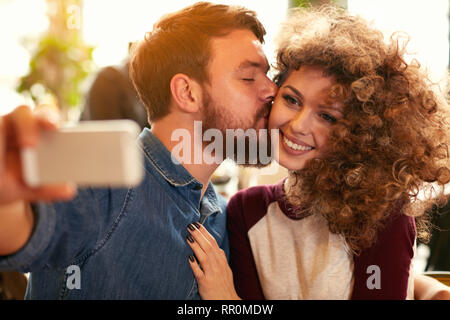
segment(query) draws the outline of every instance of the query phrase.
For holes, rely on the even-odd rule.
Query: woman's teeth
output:
[[[291,149],[304,151],[308,151],[313,149],[312,147],[308,147],[296,144],[288,139],[284,136],[283,138],[286,145],[290,147]]]

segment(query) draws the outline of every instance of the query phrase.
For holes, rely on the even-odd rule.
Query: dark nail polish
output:
[[[200,229],[200,224],[196,222],[193,223],[196,228],[199,229]]]
[[[192,236],[190,235],[188,235],[187,238],[188,241],[192,243],[194,243],[194,240]]]
[[[190,255],[189,258],[190,261],[193,262],[195,261],[194,256],[192,255]]]
[[[194,231],[195,231],[195,226],[194,228],[193,224],[189,224],[188,227],[189,230]]]

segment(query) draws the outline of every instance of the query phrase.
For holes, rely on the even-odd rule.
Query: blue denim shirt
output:
[[[196,282],[189,265],[188,256],[193,253],[186,241],[188,223],[202,222],[228,255],[229,250],[226,229],[225,200],[217,195],[211,183],[201,198],[202,185],[190,175],[185,168],[172,162],[170,153],[149,129],[144,129],[139,138],[145,158],[145,178],[138,187],[129,189],[96,189],[88,188],[79,190],[76,198],[69,202],[39,203],[33,205],[36,219],[35,229],[28,243],[17,253],[0,258],[0,269],[31,272],[26,295],[27,299],[200,299]],[[75,274],[72,265],[79,267],[80,289],[67,285]]]

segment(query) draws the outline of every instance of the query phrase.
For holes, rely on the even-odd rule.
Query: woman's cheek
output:
[[[269,129],[276,129],[280,127],[283,122],[283,117],[282,113],[278,104],[274,104],[271,110],[271,112],[269,118],[269,125],[268,123]]]

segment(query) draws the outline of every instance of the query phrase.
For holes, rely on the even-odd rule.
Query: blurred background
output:
[[[34,106],[44,104],[60,111],[63,121],[76,122],[81,120],[127,118],[136,120],[142,127],[146,126],[146,114],[129,81],[127,63],[130,43],[143,38],[145,32],[151,30],[153,24],[162,14],[180,9],[197,1],[179,0],[152,1],[136,0],[0,0],[0,37],[2,44],[0,55],[0,115],[8,113],[19,104]],[[422,0],[288,0],[266,1],[255,0],[237,1],[220,0],[211,2],[243,5],[257,12],[267,31],[264,48],[270,62],[274,61],[274,42],[280,22],[284,19],[290,7],[333,3],[370,20],[388,37],[395,31],[405,31],[410,37],[408,59],[416,58],[430,73],[433,80],[446,90],[449,61],[449,0],[426,1]],[[262,175],[255,169],[244,169],[236,167],[233,163],[226,161],[217,171],[213,178],[217,190],[227,198],[241,188],[266,183],[275,183],[288,173],[275,165],[276,174]],[[420,245],[416,270],[450,270],[450,242],[449,231],[435,231],[430,246]],[[450,230],[449,218],[445,208],[438,212],[436,223],[442,230]]]
[[[126,62],[130,43],[143,38],[145,32],[151,30],[153,24],[162,14],[179,9],[197,1],[187,0],[167,0],[163,2],[138,0],[0,0],[0,37],[2,41],[2,49],[0,53],[0,114],[7,113],[18,104],[25,103],[32,105],[39,103],[55,104],[63,113],[65,119],[71,121],[78,120],[83,109],[85,96],[97,73],[103,68],[111,66],[119,66]],[[290,0],[268,1],[249,0],[243,1],[220,0],[211,2],[243,5],[257,12],[267,31],[265,50],[269,60],[273,62],[274,52],[273,40],[277,33],[279,24],[285,17],[289,7],[321,4],[331,2],[348,9],[352,13],[362,15],[372,22],[388,36],[395,31],[405,31],[411,38],[409,45],[411,57],[415,57],[430,70],[434,80],[446,82],[446,77],[449,59],[449,0],[380,0],[376,1],[364,0]]]

